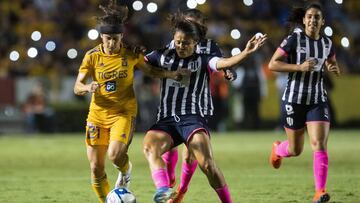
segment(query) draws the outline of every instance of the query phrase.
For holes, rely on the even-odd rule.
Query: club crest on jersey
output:
[[[116,90],[116,81],[109,81],[105,83],[105,90],[108,92],[112,92]]]
[[[127,58],[122,58],[122,66],[128,66],[128,62]]]

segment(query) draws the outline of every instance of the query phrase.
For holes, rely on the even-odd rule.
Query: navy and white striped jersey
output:
[[[191,56],[186,58],[179,58],[175,49],[168,47],[166,48],[154,51],[145,56],[145,60],[150,64],[154,66],[173,71],[179,68],[185,68],[191,70],[191,74],[189,84],[185,85],[175,80],[164,78],[161,82],[160,104],[158,109],[157,120],[171,116],[196,114],[205,117],[203,116],[213,115],[213,110],[214,108],[211,96],[209,83],[211,72],[215,70],[213,63],[219,58],[209,54],[201,54],[195,53]]]
[[[204,39],[198,44],[196,49],[196,53],[201,54],[208,54],[213,56],[222,57],[223,57],[223,55],[220,49],[215,41],[211,39]],[[174,40],[172,40],[166,47],[170,49],[175,49],[175,47]]]
[[[324,66],[325,60],[335,56],[334,49],[332,45],[332,41],[327,37],[321,36],[319,40],[312,39],[303,32],[300,31],[294,32],[285,39],[284,39],[279,48],[284,52],[288,63],[293,64],[301,64],[308,59],[315,59],[317,62],[313,71],[305,72],[289,72],[288,77],[287,86],[283,94],[282,100],[291,103],[310,105],[311,104],[315,104],[327,101],[327,94],[324,87],[323,78]]]

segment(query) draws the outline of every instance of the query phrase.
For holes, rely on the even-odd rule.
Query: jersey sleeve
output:
[[[160,51],[156,50],[157,51],[153,51],[145,56],[144,58],[145,62],[146,62],[153,66],[159,67],[160,65],[160,61],[161,55]]]
[[[219,57],[223,57],[222,51],[220,49],[218,45],[215,41],[211,41],[210,55],[213,56]]]
[[[79,69],[79,73],[82,73],[87,74],[90,70],[91,69],[92,69],[94,65],[93,65],[91,57],[91,54],[87,53],[86,53],[83,59]]]
[[[279,49],[283,51],[284,53],[284,55],[288,55],[293,51],[294,51],[296,47],[297,35],[296,33],[292,33],[292,34],[288,36],[288,37],[283,40],[279,47]]]

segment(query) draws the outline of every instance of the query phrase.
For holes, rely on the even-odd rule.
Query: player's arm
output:
[[[267,36],[265,35],[261,37],[258,37],[258,38],[254,35],[247,43],[246,47],[241,53],[231,57],[227,58],[218,58],[220,59],[216,62],[216,66],[217,70],[225,69],[226,68],[230,68],[240,63],[241,62],[251,54],[260,48],[265,42],[267,38]]]
[[[325,65],[327,68],[329,72],[333,73],[338,76],[340,76],[340,69],[337,62],[335,55],[331,57],[327,59],[326,58]]]
[[[151,77],[162,78],[168,78],[179,81],[182,80],[183,77],[189,75],[190,73],[190,71],[186,69],[180,69],[176,71],[170,71],[161,69],[153,66],[147,63],[143,60],[140,60],[136,67],[141,70],[147,75]]]
[[[80,95],[80,96],[84,95],[88,93],[92,93],[96,91],[99,86],[99,84],[95,81],[90,82],[92,83],[86,84],[87,78],[87,74],[80,72],[79,71],[74,87],[74,92],[76,95]]]
[[[305,61],[301,64],[290,64],[285,62],[285,58],[286,54],[281,48],[278,48],[273,55],[271,59],[269,64],[269,68],[271,71],[282,72],[298,72],[298,71],[302,72],[311,71],[313,70],[315,65],[316,65],[316,61],[313,59],[309,59]]]

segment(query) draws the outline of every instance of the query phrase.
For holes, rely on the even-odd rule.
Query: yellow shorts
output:
[[[127,145],[129,145],[130,144],[132,139],[135,126],[135,117],[131,116],[119,116],[119,118],[110,128],[106,128],[97,126],[90,122],[87,123],[86,130],[86,144],[91,146],[94,145],[109,145],[110,141],[119,141]]]

